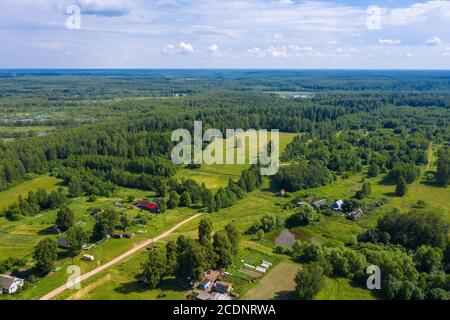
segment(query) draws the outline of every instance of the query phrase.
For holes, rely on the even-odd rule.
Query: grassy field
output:
[[[300,268],[300,265],[283,261],[276,265],[259,283],[259,284],[247,292],[244,299],[249,300],[261,300],[284,299],[288,299],[292,297],[292,293],[295,288],[295,276]]]
[[[45,175],[43,176],[39,176],[19,184],[5,191],[0,192],[0,211],[4,209],[13,203],[16,202],[19,195],[25,197],[29,191],[35,191],[40,188],[44,189],[49,192],[57,189],[61,180],[50,176]]]
[[[246,159],[245,157],[246,164],[202,164],[200,168],[196,169],[192,169],[185,167],[179,170],[175,178],[191,178],[200,183],[205,183],[207,187],[214,189],[227,186],[229,178],[238,179],[242,171],[249,167],[248,161],[249,157],[248,156],[249,145],[247,142],[246,147]],[[297,134],[280,132],[279,138],[280,156],[287,146]],[[226,150],[225,143],[223,141],[223,149]]]
[[[369,290],[355,287],[350,284],[349,280],[344,278],[340,278],[334,279],[326,278],[324,286],[314,299],[317,300],[374,300],[375,298]]]

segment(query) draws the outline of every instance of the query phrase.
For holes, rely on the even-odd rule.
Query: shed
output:
[[[94,259],[95,259],[93,255],[85,254],[83,254],[82,259],[82,260],[89,261],[94,261]]]

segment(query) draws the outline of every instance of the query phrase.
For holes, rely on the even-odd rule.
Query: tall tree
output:
[[[212,222],[210,218],[209,217],[205,217],[201,219],[201,220],[198,227],[198,232],[199,240],[200,244],[205,246],[206,245],[210,244],[212,239],[211,232],[212,234]]]
[[[438,156],[437,166],[436,179],[438,183],[444,186],[446,186],[450,185],[450,148],[444,148],[446,149],[441,149]]]
[[[57,245],[55,241],[49,238],[47,238],[42,240],[35,246],[34,250],[34,254],[33,256],[36,262],[36,268],[39,273],[46,274],[53,270],[54,266],[54,262],[57,257]]]
[[[72,255],[76,255],[80,253],[82,248],[87,242],[89,238],[89,234],[81,227],[77,225],[78,226],[73,226],[67,230],[66,235],[65,235],[69,246],[68,249],[72,254]]]
[[[167,205],[169,209],[173,209],[177,207],[178,207],[180,201],[180,197],[176,191],[175,190],[171,190],[169,195],[169,199]]]
[[[399,181],[396,187],[396,191],[395,192],[397,196],[402,197],[406,195],[408,187],[406,182],[404,178],[400,176]]]
[[[228,238],[227,234],[224,230],[220,230],[214,234],[213,239],[213,249],[215,254],[216,268],[225,268],[231,265],[233,260],[232,250],[230,241]]]
[[[94,237],[99,240],[104,238],[110,235],[114,232],[116,222],[118,217],[117,212],[113,209],[108,209],[96,217],[97,220],[94,226],[93,231]]]
[[[231,244],[231,248],[233,256],[237,256],[237,255],[239,251],[239,245],[241,238],[241,233],[238,228],[236,223],[235,222],[231,222],[225,226],[225,231]]]
[[[63,232],[67,230],[74,225],[74,214],[72,210],[68,207],[66,206],[62,206],[57,213],[57,215],[55,223],[58,228]]]
[[[303,300],[311,300],[320,290],[323,285],[324,281],[323,268],[319,264],[315,263],[309,263],[302,268],[297,274],[295,279],[296,285],[296,292],[299,298]]]
[[[142,275],[145,281],[149,286],[152,289],[156,288],[160,283],[163,277],[166,273],[166,258],[163,253],[159,250],[154,249],[149,252],[147,261],[142,264]]]
[[[182,207],[190,207],[192,204],[191,196],[190,196],[189,192],[185,191],[182,194],[181,193],[179,205]]]
[[[177,267],[177,255],[178,249],[177,244],[175,241],[171,240],[166,245],[166,274],[169,275],[173,274],[176,271]]]

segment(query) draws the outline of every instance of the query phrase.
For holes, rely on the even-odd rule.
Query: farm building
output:
[[[324,199],[320,199],[322,200],[318,200],[311,203],[311,205],[315,208],[320,208],[327,205],[327,201]]]
[[[0,275],[0,294],[11,294],[16,293],[18,289],[22,287],[24,284],[24,280],[22,279],[6,275]]]
[[[126,238],[130,239],[134,237],[134,234],[130,232],[125,232],[122,234],[124,238]]]
[[[57,240],[57,246],[63,248],[69,248],[69,244],[66,238],[62,237],[58,237]]]
[[[332,205],[331,209],[337,211],[341,211],[342,209],[342,205],[343,207],[344,201],[342,200],[338,200]]]
[[[153,201],[149,201],[145,199],[144,200],[140,200],[136,202],[136,206],[140,209],[148,211],[154,213],[159,213],[159,206],[158,202]]]
[[[83,254],[82,259],[82,260],[89,261],[94,261],[95,257],[94,259],[94,256],[87,254]]]
[[[122,234],[118,233],[114,233],[113,235],[112,233],[112,238],[117,239],[118,239],[122,238]]]
[[[351,220],[354,220],[359,217],[364,213],[362,209],[360,208],[358,209],[353,211],[347,215],[347,218]]]

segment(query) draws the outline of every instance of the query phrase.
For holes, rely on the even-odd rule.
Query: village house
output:
[[[24,284],[24,280],[19,278],[14,277],[7,275],[0,275],[0,294],[13,294],[17,292]]]
[[[69,248],[69,244],[66,238],[62,237],[58,237],[57,240],[57,246],[61,248]]]
[[[216,281],[214,286],[213,291],[220,293],[225,293],[225,294],[229,292],[232,288],[232,284],[230,283],[225,282],[221,281]]]
[[[91,210],[91,216],[96,217],[103,211],[99,208],[95,208]]]
[[[342,205],[343,207],[344,201],[342,200],[336,200],[334,204],[332,205],[331,209],[337,211],[341,211],[342,209]]]
[[[327,201],[324,199],[320,199],[322,200],[318,200],[311,203],[312,206],[317,209],[327,205]]]
[[[284,188],[282,188],[279,190],[280,191],[276,193],[276,196],[280,197],[284,197],[286,196],[286,192]]]
[[[347,218],[351,220],[354,220],[359,217],[364,213],[362,209],[360,208],[351,212],[347,215]]]
[[[142,200],[138,200],[136,203],[136,205],[139,209],[148,211],[154,213],[159,213],[159,203],[154,201],[149,201],[146,199]]]
[[[122,234],[124,238],[126,238],[130,239],[134,237],[134,234],[130,232],[125,232]]]

